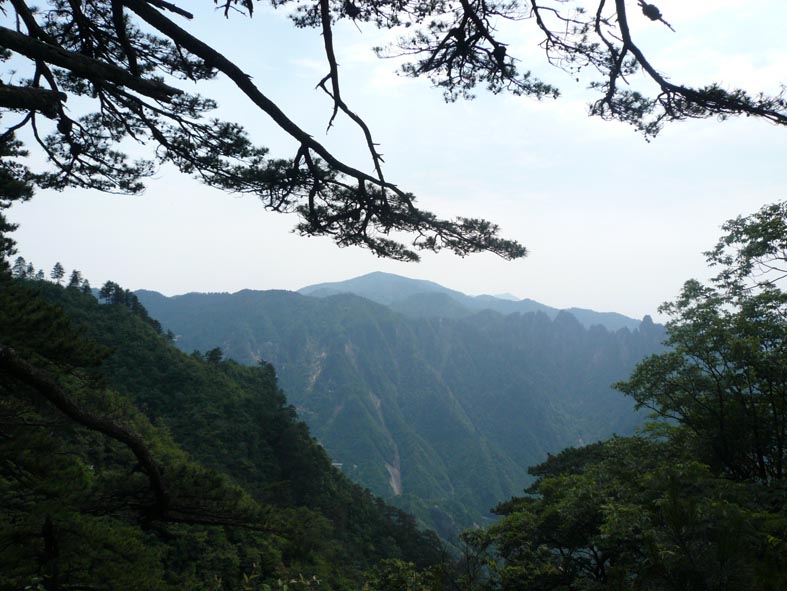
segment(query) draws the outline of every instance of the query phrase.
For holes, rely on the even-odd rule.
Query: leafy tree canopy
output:
[[[632,396],[640,405],[651,409],[661,416],[676,420],[693,432],[702,448],[703,459],[737,480],[757,479],[763,482],[784,481],[787,450],[787,294],[779,286],[785,264],[784,233],[787,222],[785,202],[766,206],[753,215],[729,221],[724,227],[727,233],[707,255],[710,264],[721,265],[721,271],[709,286],[694,280],[688,281],[677,299],[660,307],[671,318],[667,324],[669,352],[651,357],[640,364],[629,380],[617,385],[622,391]]]
[[[318,84],[334,102],[329,126],[340,113],[358,125],[363,132],[371,161],[370,173],[343,162],[302,129],[256,85],[251,75],[211,47],[210,40],[194,37],[181,25],[193,17],[184,6],[164,0],[45,1],[35,9],[27,0],[1,0],[0,7],[14,26],[0,27],[1,60],[7,63],[0,89],[0,110],[14,119],[1,139],[7,146],[16,131],[27,127],[54,167],[29,179],[40,186],[61,189],[72,186],[136,193],[155,168],[151,160],[130,161],[119,144],[128,139],[156,146],[154,157],[223,190],[257,195],[270,210],[300,214],[297,230],[305,235],[329,235],[340,245],[363,245],[379,255],[415,261],[416,251],[448,249],[462,255],[487,250],[512,259],[527,253],[520,244],[498,237],[498,227],[484,220],[463,218],[445,220],[418,208],[412,195],[385,177],[382,158],[369,128],[343,99],[332,31],[339,20],[351,19],[384,29],[400,28],[405,33],[394,46],[379,49],[381,55],[406,55],[405,75],[428,77],[450,100],[471,96],[477,87],[539,98],[558,95],[558,89],[535,78],[522,61],[509,54],[507,42],[498,31],[503,22],[513,23],[543,48],[547,62],[571,72],[592,71],[591,87],[601,94],[590,110],[596,116],[629,122],[647,136],[654,136],[666,122],[691,118],[722,117],[741,114],[760,117],[781,125],[787,124],[787,106],[782,95],[768,96],[714,84],[700,88],[678,84],[655,68],[632,36],[628,12],[641,10],[657,26],[671,26],[656,6],[644,2],[595,0],[570,4],[561,0],[540,2],[461,0],[415,1],[285,0],[270,3],[276,7],[285,6],[295,26],[314,28],[322,35],[327,74]],[[294,158],[270,158],[266,149],[254,144],[238,123],[210,119],[215,100],[184,92],[183,82],[208,80],[220,74],[227,77],[249,99],[298,143]],[[251,17],[257,4],[251,0],[213,0],[227,17],[237,13]],[[411,246],[390,237],[397,230],[413,235]],[[642,88],[634,87],[634,73],[642,73]]]
[[[778,203],[727,223],[717,247],[708,253],[709,263],[722,266],[719,274],[709,285],[688,281],[677,299],[661,307],[668,316],[669,351],[647,358],[619,388],[659,418],[638,437],[614,439],[579,449],[568,449],[529,471],[538,479],[525,495],[497,507],[504,519],[473,539],[478,553],[490,553],[493,565],[488,589],[698,590],[703,589],[782,589],[787,584],[785,498],[785,443],[787,439],[787,296],[779,287],[784,256],[785,203]]]
[[[778,589],[784,585],[787,571],[784,561],[785,523],[780,510],[756,483],[736,483],[711,470],[684,448],[678,432],[664,440],[637,437],[609,439],[589,453],[581,449],[569,449],[538,467],[539,478],[529,490],[530,495],[504,504],[497,509],[504,519],[473,539],[479,551],[491,551],[493,569],[486,589],[524,590],[556,590],[561,589],[669,591],[711,589]]]
[[[726,233],[719,241],[714,249],[705,253],[711,265],[721,267],[721,271],[715,279],[715,283],[731,292],[749,293],[756,288],[775,288],[780,286],[779,282],[787,278],[787,202],[779,202],[765,206],[759,211],[749,216],[740,216],[725,223],[723,227]]]
[[[7,272],[0,275],[0,517],[0,588],[193,590],[316,588],[358,590],[363,572],[384,558],[396,557],[423,569],[443,559],[438,537],[417,527],[414,519],[353,484],[338,472],[280,392],[272,366],[243,367],[231,361],[198,360],[179,353],[126,290],[109,281],[110,299],[101,305],[93,296],[44,281],[13,277]]]

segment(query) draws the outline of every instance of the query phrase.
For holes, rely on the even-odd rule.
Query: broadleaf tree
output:
[[[501,238],[492,222],[470,218],[442,219],[418,207],[414,195],[386,177],[379,148],[369,127],[342,95],[334,38],[336,22],[344,19],[405,32],[396,44],[378,49],[380,54],[406,56],[403,74],[429,78],[450,100],[472,96],[477,87],[539,98],[557,96],[560,90],[530,74],[529,65],[509,52],[511,26],[543,48],[545,61],[571,72],[590,71],[589,85],[599,95],[590,108],[593,115],[628,122],[650,137],[669,121],[738,115],[759,117],[780,125],[787,125],[787,106],[783,94],[769,95],[742,89],[725,89],[721,82],[699,87],[673,82],[668,72],[660,72],[637,43],[629,23],[633,11],[641,11],[654,27],[672,27],[673,18],[643,0],[588,0],[570,4],[564,1],[405,0],[401,2],[338,0],[276,0],[269,5],[286,10],[295,27],[312,28],[322,36],[326,73],[318,85],[333,100],[329,128],[341,113],[361,129],[369,156],[368,168],[350,165],[322,145],[262,91],[252,74],[211,47],[211,38],[198,38],[185,28],[192,15],[187,4],[160,0],[45,0],[35,6],[27,0],[1,0],[6,26],[0,26],[1,60],[6,61],[0,88],[0,111],[10,122],[0,138],[7,143],[25,128],[53,166],[28,178],[35,185],[59,189],[74,186],[129,193],[139,192],[157,163],[169,163],[219,189],[258,196],[269,210],[298,213],[301,234],[330,236],[340,245],[362,245],[381,256],[416,261],[418,250],[450,250],[462,255],[487,250],[508,258],[524,257],[526,250],[517,242]],[[222,75],[298,144],[294,156],[276,159],[252,142],[239,123],[213,119],[214,99],[184,92],[184,83],[201,81]],[[262,3],[251,0],[213,0],[227,18],[249,18]],[[120,146],[126,139],[156,146],[150,160],[130,160]],[[64,108],[68,105],[87,105],[81,115]],[[399,240],[402,232],[410,236],[410,245]]]
[[[781,288],[785,258],[783,229],[787,226],[787,209],[784,202],[766,206],[753,215],[737,218],[724,225],[726,233],[715,249],[707,253],[709,263],[722,266],[719,275],[708,286],[695,280],[686,282],[679,297],[659,308],[671,318],[667,323],[669,351],[643,360],[628,380],[616,386],[658,415],[677,421],[692,432],[702,447],[703,460],[717,467],[734,479],[781,483],[787,476],[787,294]]]
[[[612,439],[577,449],[567,449],[528,471],[537,479],[524,496],[504,503],[495,510],[504,518],[474,538],[477,551],[490,553],[494,563],[487,590],[564,589],[678,591],[708,589],[745,589],[773,591],[787,586],[787,526],[785,498],[787,439],[787,297],[781,287],[784,250],[785,202],[728,222],[718,246],[707,254],[709,262],[722,270],[709,284],[688,280],[678,298],[660,308],[667,316],[668,350],[641,361],[629,379],[615,386],[654,413],[654,420],[638,436]]]

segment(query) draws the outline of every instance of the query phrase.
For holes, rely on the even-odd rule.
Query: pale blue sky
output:
[[[326,239],[304,239],[291,234],[296,218],[268,213],[252,197],[238,198],[210,190],[172,170],[162,169],[142,196],[122,197],[72,190],[59,194],[45,192],[11,211],[12,220],[22,224],[16,236],[22,256],[47,270],[58,260],[69,270],[77,266],[94,285],[111,279],[130,289],[146,288],[172,294],[194,291],[235,291],[241,289],[295,289],[311,283],[339,280],[377,270],[426,279],[472,294],[508,292],[559,307],[579,306],[640,317],[674,296],[686,278],[707,276],[701,252],[714,244],[724,220],[787,197],[787,129],[749,119],[681,123],[670,126],[650,144],[627,126],[588,118],[586,105],[594,96],[561,72],[543,67],[540,51],[522,31],[504,29],[513,54],[532,60],[535,71],[562,87],[564,98],[539,104],[529,99],[479,94],[478,100],[447,105],[429,83],[396,77],[394,62],[375,59],[370,48],[382,39],[368,24],[358,29],[348,23],[335,31],[345,99],[369,124],[386,158],[386,177],[416,194],[422,207],[443,215],[481,216],[501,224],[505,236],[518,239],[532,251],[526,259],[509,263],[488,254],[461,259],[450,254],[425,255],[420,265],[380,260],[360,249],[339,249]],[[662,0],[657,3],[677,33],[639,18],[632,23],[653,63],[677,82],[698,83],[716,81],[774,93],[787,79],[787,45],[784,40],[787,5],[782,1]],[[250,71],[258,85],[303,127],[355,166],[369,168],[359,133],[344,120],[325,137],[331,103],[315,86],[325,73],[318,31],[293,29],[281,14],[259,11],[251,21],[224,18],[206,8],[190,26]],[[224,82],[215,82],[201,93],[216,94],[222,105],[220,116],[239,120],[275,156],[292,157],[294,144]]]

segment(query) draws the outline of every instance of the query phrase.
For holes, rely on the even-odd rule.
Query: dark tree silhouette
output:
[[[33,194],[33,185],[29,178],[29,171],[16,160],[27,153],[21,148],[21,143],[15,138],[13,133],[5,132],[0,137],[0,275],[9,270],[8,258],[16,253],[15,242],[8,236],[18,227],[8,221],[4,212],[14,203],[28,200]]]
[[[13,266],[11,270],[13,276],[17,278],[21,278],[23,279],[27,277],[27,265],[26,260],[20,256],[15,259]]]
[[[208,363],[217,364],[221,362],[223,358],[223,352],[220,347],[216,347],[206,352],[205,359]]]
[[[50,277],[58,284],[60,284],[65,274],[65,270],[60,262],[56,262],[52,269],[50,273]]]
[[[561,0],[403,0],[399,2],[336,0],[284,0],[271,3],[276,6],[288,5],[294,26],[316,28],[323,38],[327,74],[318,84],[334,102],[328,128],[341,113],[361,128],[370,157],[369,172],[346,164],[300,127],[255,84],[253,76],[180,25],[194,16],[181,6],[166,0],[44,0],[37,10],[27,0],[0,0],[0,6],[16,28],[0,27],[1,61],[13,57],[13,71],[29,66],[29,80],[12,74],[10,61],[0,88],[0,108],[17,116],[1,139],[6,142],[16,130],[27,127],[54,167],[32,179],[40,186],[61,189],[72,185],[117,192],[137,192],[156,166],[153,161],[132,161],[117,147],[125,138],[156,145],[154,157],[223,190],[257,195],[270,210],[300,214],[297,230],[306,235],[330,235],[340,245],[363,245],[379,255],[415,261],[416,251],[448,249],[462,255],[487,250],[510,259],[526,255],[522,245],[498,237],[498,227],[484,220],[461,218],[446,221],[416,206],[415,197],[386,178],[381,154],[369,128],[343,99],[334,47],[333,27],[340,19],[352,19],[385,29],[407,24],[409,34],[395,46],[379,49],[382,55],[409,55],[403,73],[430,78],[450,100],[470,96],[477,86],[536,97],[557,96],[559,90],[534,78],[512,54],[497,31],[501,21],[521,22],[522,34],[540,41],[549,63],[573,72],[585,69],[596,72],[590,84],[601,94],[590,112],[603,118],[627,121],[651,137],[668,121],[744,114],[787,125],[787,109],[783,95],[768,96],[714,84],[701,88],[679,85],[657,70],[632,37],[626,0],[584,2],[578,9]],[[215,101],[182,91],[183,82],[205,80],[221,74],[298,143],[294,158],[270,159],[266,149],[253,144],[238,124],[208,118]],[[254,0],[213,0],[225,14],[253,15]],[[669,25],[657,6],[640,1],[637,7],[657,26]],[[64,107],[69,97],[80,104],[93,104],[94,111],[73,119]],[[656,88],[652,95],[633,87],[635,72],[643,72],[644,88]],[[391,238],[393,232],[405,232],[413,238],[410,247]]]
[[[113,293],[115,290],[116,284],[108,280],[99,290],[99,299],[104,303],[110,303]]]
[[[82,282],[82,275],[80,271],[74,269],[71,274],[67,286],[69,288],[78,289]]]

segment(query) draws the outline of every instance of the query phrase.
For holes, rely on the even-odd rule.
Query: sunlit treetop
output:
[[[734,294],[748,294],[761,289],[780,289],[784,291],[785,279],[787,279],[787,200],[764,206],[757,212],[748,216],[740,216],[725,223],[722,228],[726,232],[718,242],[714,249],[705,253],[710,264],[721,269],[714,282]]]
[[[269,210],[298,213],[300,234],[330,236],[340,245],[362,245],[380,256],[417,261],[417,250],[449,250],[461,255],[488,250],[508,259],[522,257],[527,251],[519,243],[501,238],[496,225],[481,219],[442,219],[417,207],[414,196],[385,176],[381,154],[369,128],[344,99],[335,55],[333,29],[339,20],[348,19],[402,32],[397,43],[378,49],[378,54],[404,57],[403,74],[430,79],[451,100],[471,97],[478,88],[538,98],[558,97],[558,89],[537,79],[498,34],[505,20],[519,28],[519,35],[541,45],[547,62],[570,72],[593,71],[591,87],[598,94],[590,114],[631,123],[647,137],[655,136],[665,123],[685,119],[742,115],[760,117],[779,125],[787,125],[787,106],[783,95],[769,96],[715,84],[699,88],[672,82],[667,73],[657,72],[631,35],[629,12],[641,11],[655,27],[672,27],[672,19],[652,4],[624,0],[569,3],[563,0],[497,1],[489,0],[272,0],[269,5],[286,8],[295,26],[316,29],[323,41],[326,73],[319,85],[331,98],[333,105],[329,128],[338,116],[347,117],[362,129],[370,159],[368,170],[345,163],[308,134],[255,84],[253,76],[213,48],[209,37],[198,38],[184,28],[192,18],[188,3],[159,0],[0,0],[4,21],[0,27],[0,60],[5,64],[0,81],[0,112],[4,125],[0,142],[12,141],[14,135],[27,138],[44,150],[52,168],[26,175],[29,183],[46,188],[82,187],[122,193],[137,193],[159,164],[168,163],[214,187],[231,192],[257,195]],[[271,158],[265,148],[254,144],[238,122],[218,121],[209,115],[216,106],[214,99],[184,92],[182,85],[223,76],[298,143],[296,153],[287,158]],[[229,18],[251,17],[261,4],[250,0],[213,0],[219,13]],[[131,161],[119,144],[129,140],[155,147],[149,160]],[[630,85],[634,73],[644,73],[652,95]],[[67,106],[90,104],[81,116]]]

